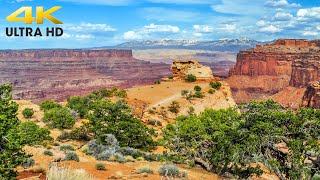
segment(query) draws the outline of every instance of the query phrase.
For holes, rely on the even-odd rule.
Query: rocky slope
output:
[[[273,95],[280,92],[290,86],[297,88],[306,88],[311,81],[319,81],[319,75],[320,49],[320,41],[295,40],[291,39],[280,39],[274,43],[266,45],[257,45],[256,48],[240,52],[237,57],[237,63],[230,71],[230,76],[228,80],[236,100],[239,103],[248,101],[252,99],[264,99],[269,98]],[[282,99],[277,99],[281,103]],[[285,100],[286,96],[281,98]],[[297,99],[297,101],[301,101],[301,99]],[[295,104],[299,104],[296,101]]]
[[[20,51],[0,51],[0,83],[14,83],[14,95],[15,99],[26,99],[35,102],[39,102],[48,99],[53,99],[58,101],[65,100],[68,96],[79,95],[83,95],[97,89],[115,86],[123,88],[131,87],[137,85],[153,83],[154,81],[170,75],[170,66],[163,63],[154,63],[138,60],[132,57],[132,52],[128,50],[38,50],[24,50]]]

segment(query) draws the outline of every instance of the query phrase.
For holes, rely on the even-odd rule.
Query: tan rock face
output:
[[[230,76],[227,81],[229,83],[235,97],[236,102],[247,102],[253,99],[266,99],[282,91],[289,86],[297,88],[306,88],[311,81],[319,81],[320,70],[319,72],[320,64],[320,41],[297,40],[291,39],[279,39],[275,43],[266,45],[259,45],[255,48],[240,52],[237,57],[237,62],[235,66],[230,69]],[[251,80],[245,82],[240,79],[249,79]],[[244,100],[243,96],[244,94],[246,98]]]
[[[309,107],[313,108],[320,109],[320,86],[319,82],[315,81],[316,82],[311,82],[307,88],[303,97],[302,100],[301,106],[305,107]]]
[[[173,73],[173,77],[179,79],[185,79],[186,76],[190,74],[196,75],[197,79],[209,79],[213,78],[213,74],[211,69],[210,67],[201,65],[197,60],[175,60],[172,65],[171,68],[171,69]]]

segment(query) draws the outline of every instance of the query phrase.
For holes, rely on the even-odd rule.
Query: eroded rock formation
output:
[[[171,68],[173,75],[174,78],[179,79],[185,79],[186,76],[190,74],[196,75],[197,79],[211,79],[213,78],[213,74],[211,68],[207,66],[205,66],[201,64],[196,60],[175,60],[172,65]]]
[[[162,63],[152,63],[134,59],[130,50],[41,50],[23,50],[21,51],[0,51],[0,83],[14,83],[14,95],[15,99],[21,99],[30,100],[34,102],[39,102],[48,99],[53,99],[59,101],[63,101],[69,96],[84,95],[94,90],[104,88],[109,88],[113,86],[124,88],[145,84],[152,83],[156,80],[169,76],[171,74],[169,65]]]
[[[315,82],[311,82],[306,90],[302,100],[301,106],[305,107],[309,107],[313,108],[320,109],[320,82],[318,81],[313,81]]]
[[[259,45],[255,48],[240,52],[237,57],[237,62],[234,68],[231,68],[230,72],[230,76],[227,81],[229,82],[235,98],[238,103],[247,102],[252,99],[266,99],[284,90],[290,86],[296,88],[306,88],[311,81],[318,81],[320,73],[319,71],[320,55],[320,41],[297,40],[287,39],[279,39],[275,43],[266,45]],[[281,99],[277,99],[281,104]],[[296,100],[301,102],[301,98]],[[295,102],[293,104],[299,104],[301,103]]]

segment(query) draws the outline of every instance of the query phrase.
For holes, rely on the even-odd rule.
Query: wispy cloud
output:
[[[265,4],[265,6],[270,7],[292,7],[297,8],[301,7],[301,5],[296,3],[288,3],[288,1],[286,0],[268,0]]]

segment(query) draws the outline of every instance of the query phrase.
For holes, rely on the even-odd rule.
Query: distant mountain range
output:
[[[271,41],[267,42],[263,42],[248,38],[226,38],[224,39],[209,41],[185,40],[175,40],[171,39],[153,40],[133,41],[120,44],[113,47],[100,47],[101,48],[105,48],[128,49],[139,50],[150,49],[181,49],[204,50],[221,51],[234,52],[238,52],[242,50],[253,48],[258,44],[264,44],[271,43]]]

